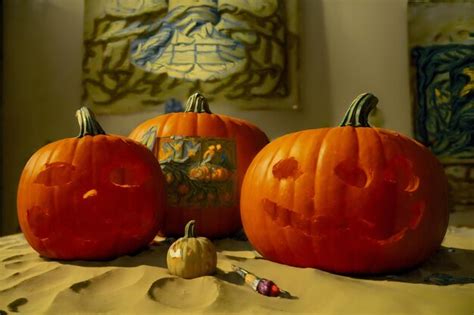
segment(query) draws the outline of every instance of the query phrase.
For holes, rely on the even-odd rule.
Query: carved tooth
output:
[[[409,223],[409,228],[412,230],[416,229],[420,223],[421,220],[424,214],[426,208],[426,204],[424,201],[420,200],[411,207],[412,216]]]
[[[317,236],[320,231],[320,222],[316,219],[312,221],[311,221],[309,233],[312,236]]]
[[[311,230],[312,222],[310,218],[307,218],[301,214],[286,208],[280,206],[274,202],[266,198],[261,200],[262,202],[264,211],[270,216],[272,220],[276,222],[279,226],[284,227],[290,226],[300,231],[306,235],[311,236]]]
[[[276,207],[277,211],[276,219],[277,223],[283,227],[289,226],[291,224],[290,219],[290,212],[288,209],[281,207],[277,205]]]
[[[299,230],[304,234],[310,235],[310,228],[311,224],[309,219],[304,218],[301,214],[294,212],[290,212],[290,218],[291,226]]]
[[[275,220],[276,218],[276,204],[266,198],[265,197],[262,201],[262,204],[264,211],[268,213],[272,220]]]
[[[390,236],[389,238],[385,239],[376,240],[377,243],[381,245],[386,245],[391,243],[395,243],[400,240],[404,237],[408,229],[409,228],[403,228],[402,230],[397,233]],[[369,239],[374,240],[373,238],[369,238]]]

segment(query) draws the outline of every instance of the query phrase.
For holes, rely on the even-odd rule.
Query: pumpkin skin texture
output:
[[[196,220],[197,234],[210,238],[215,238],[229,236],[241,229],[240,209],[240,189],[245,172],[253,157],[269,142],[265,133],[255,126],[246,121],[223,115],[212,114],[206,99],[197,92],[188,99],[185,112],[179,113],[171,113],[155,117],[143,123],[133,130],[129,137],[133,139],[148,145],[152,152],[159,158],[159,137],[177,136],[198,137],[204,138],[209,137],[234,139],[236,147],[236,161],[237,161],[235,202],[230,206],[221,205],[195,206],[184,206],[168,204],[167,217],[164,229],[159,234],[165,236],[182,236],[185,224],[191,220]],[[151,142],[146,134],[155,127]],[[221,173],[220,177],[216,175],[216,180],[225,175]],[[197,176],[202,174],[190,174]],[[175,191],[168,191],[169,194]]]
[[[159,164],[146,147],[123,136],[106,135],[87,108],[82,108],[77,113],[81,129],[80,135],[76,138],[63,139],[46,145],[33,154],[24,168],[19,182],[17,198],[17,212],[21,228],[27,240],[35,250],[45,257],[64,260],[96,260],[111,259],[119,256],[136,252],[153,240],[164,221],[165,210],[164,179]]]
[[[195,221],[191,220],[185,227],[185,235],[171,245],[167,253],[167,266],[170,273],[186,279],[190,279],[215,273],[217,264],[217,254],[214,244],[208,239],[204,237],[195,237],[194,231]]]
[[[418,265],[438,249],[447,229],[448,219],[447,181],[441,165],[432,153],[418,142],[393,131],[370,127],[367,122],[369,113],[377,103],[376,97],[367,93],[359,96],[351,105],[340,127],[307,130],[286,135],[270,143],[257,155],[248,169],[243,183],[241,195],[241,214],[245,232],[251,243],[265,258],[288,265],[317,268],[338,273],[369,274],[397,271]]]

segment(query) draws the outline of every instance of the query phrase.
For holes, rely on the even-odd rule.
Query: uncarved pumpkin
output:
[[[208,239],[204,237],[196,237],[195,232],[195,221],[192,220],[186,224],[184,236],[173,243],[170,247],[167,253],[167,266],[170,273],[186,279],[190,279],[215,273],[217,264],[217,254],[214,244]]]
[[[241,214],[245,232],[251,243],[265,258],[285,264],[303,267],[312,267],[340,273],[375,273],[393,271],[408,268],[421,263],[439,247],[447,228],[448,218],[447,182],[441,165],[432,153],[424,146],[412,139],[393,131],[369,127],[368,116],[377,103],[377,98],[371,94],[361,94],[351,105],[340,127],[306,130],[286,135],[277,139],[265,147],[255,158],[249,167],[243,183],[241,195]]]
[[[164,229],[160,234],[168,236],[177,236],[182,235],[186,223],[191,220],[195,220],[198,234],[210,238],[227,236],[241,229],[240,212],[239,208],[241,183],[246,170],[253,158],[264,145],[268,143],[268,139],[264,132],[251,123],[236,118],[211,113],[206,99],[197,92],[188,99],[185,112],[160,115],[141,124],[130,134],[130,138],[147,145],[160,161],[168,183],[167,187],[168,201],[166,225]],[[168,147],[187,146],[186,152],[179,156],[185,159],[190,156],[191,152],[196,152],[196,147],[205,143],[211,138],[217,144],[208,146],[207,151],[201,147],[202,160],[206,159],[207,155],[218,154],[224,144],[218,144],[220,139],[227,143],[234,143],[235,148],[234,153],[236,162],[233,170],[225,165],[215,165],[211,163],[197,164],[187,170],[185,175],[181,172],[175,173],[166,171],[167,165],[179,170],[184,170],[184,164],[177,159],[171,161],[172,166],[159,157],[165,142],[165,137],[177,137],[177,142],[167,143]],[[216,189],[233,182],[236,187],[223,191]],[[185,205],[179,202],[183,200],[187,201]],[[213,188],[206,191],[207,186]],[[185,137],[181,141],[179,137]]]
[[[77,113],[81,131],[78,137],[63,139],[46,145],[33,154],[24,168],[19,182],[17,200],[18,216],[21,228],[27,240],[33,248],[45,257],[68,260],[77,259],[87,260],[107,259],[134,252],[147,245],[154,237],[163,224],[165,211],[164,179],[159,164],[146,147],[123,136],[106,135],[91,113],[87,108],[82,108]]]

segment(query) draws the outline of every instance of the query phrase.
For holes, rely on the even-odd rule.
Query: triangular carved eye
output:
[[[45,165],[45,169],[39,173],[34,182],[34,183],[41,184],[47,186],[59,186],[69,184],[72,180],[75,169],[73,165],[63,162],[55,162],[53,163],[49,163]]]
[[[115,185],[124,188],[138,187],[142,185],[150,178],[150,174],[143,168],[136,167],[130,166],[124,167],[126,166],[122,166],[114,169],[110,172],[110,181]]]
[[[413,168],[412,162],[406,158],[402,156],[394,156],[388,163],[386,168],[384,172],[384,180],[390,183],[399,185],[400,188],[408,192],[412,192],[417,190],[419,185],[419,177],[415,175]]]

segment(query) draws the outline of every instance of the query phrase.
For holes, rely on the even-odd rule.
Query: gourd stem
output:
[[[189,97],[187,101],[186,106],[185,113],[189,112],[200,113],[204,113],[213,114],[210,110],[209,105],[206,98],[199,93],[195,93]]]
[[[366,127],[370,127],[368,120],[370,112],[375,108],[378,102],[378,98],[370,93],[365,93],[360,95],[352,102],[343,119],[339,126]]]
[[[105,132],[95,118],[95,116],[91,110],[84,106],[76,111],[76,116],[79,124],[80,130],[79,135],[76,137],[81,138],[87,135],[95,136],[101,134],[105,135]]]
[[[188,222],[185,227],[185,233],[184,237],[187,238],[191,238],[195,237],[195,220],[192,220]]]

